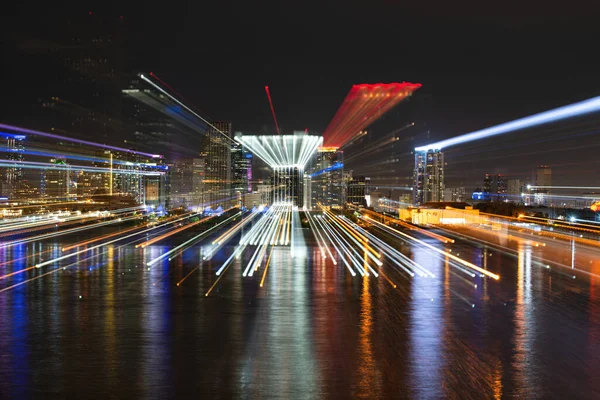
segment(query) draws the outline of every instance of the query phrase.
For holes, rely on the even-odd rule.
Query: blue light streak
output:
[[[600,96],[587,100],[540,113],[487,128],[424,146],[416,147],[414,151],[440,150],[444,148],[490,137],[519,130],[578,116],[600,111]]]
[[[336,162],[331,166],[324,169],[316,172],[310,175],[311,177],[312,178],[320,175],[324,173],[339,169],[342,169],[344,166],[345,165],[341,162]]]
[[[18,140],[22,140],[26,139],[26,136],[24,135],[11,133],[5,132],[0,132],[0,136],[5,138],[6,139],[12,138]]]

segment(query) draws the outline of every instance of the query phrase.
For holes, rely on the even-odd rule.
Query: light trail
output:
[[[359,273],[363,277],[369,275],[368,271],[361,265],[360,253],[358,253],[358,260],[352,252],[357,252],[343,237],[332,228],[322,216],[318,216],[314,219],[320,224],[323,229],[329,233],[327,237],[333,238],[344,252],[344,253],[352,263],[354,267]]]
[[[262,234],[256,243],[259,245],[256,249],[252,257],[242,275],[252,277],[254,272],[257,271],[265,255],[267,248],[275,236],[280,225],[281,219],[281,207],[274,215],[269,217],[269,221],[265,222],[265,227]],[[284,206],[285,212],[289,211],[290,206]]]
[[[245,218],[233,227],[228,230],[219,237],[212,242],[212,246],[208,248],[208,249],[203,256],[203,260],[210,260],[214,254],[232,238],[239,231],[256,217],[261,212],[252,212],[249,216]]]
[[[207,120],[191,109],[186,105],[170,94],[158,85],[150,80],[144,75],[140,73],[139,77],[148,83],[175,102],[186,109],[186,110],[221,134],[225,138],[230,142],[234,141],[225,133],[216,127],[211,123]]]
[[[23,285],[41,278],[60,271],[71,267],[80,264],[81,262],[96,258],[102,255],[109,253],[112,249],[107,249],[107,250],[97,254],[92,255],[83,259],[80,259],[75,262],[68,265],[62,267],[58,267],[50,271],[41,274],[37,276],[7,287],[0,289],[0,293],[4,292]],[[141,239],[136,239],[115,248],[114,250],[118,250],[122,248],[130,245],[140,240]],[[36,266],[34,266],[22,270],[11,273],[10,276],[30,270]],[[114,256],[113,260],[118,256]]]
[[[222,274],[217,274],[218,277],[217,278],[213,284],[205,294],[205,297],[208,297],[209,295],[216,286],[220,280],[223,276],[225,271],[228,269],[230,264],[227,264],[227,267],[226,265],[223,272],[222,270]]]
[[[543,186],[527,185],[528,190],[529,189],[561,189],[582,190],[600,190],[600,187],[596,187],[576,186]]]
[[[600,247],[600,242],[595,240],[583,238],[583,236],[578,236],[547,230],[539,230],[523,225],[512,225],[498,221],[495,223],[500,223],[505,225],[509,229],[522,231],[523,230],[528,231],[535,235],[562,239],[568,241],[574,240],[574,241],[591,246]],[[500,219],[504,219],[515,220],[523,223],[523,219],[529,218],[536,219],[548,220],[545,218],[521,216],[519,218],[503,216],[492,214],[480,213],[480,214]],[[576,226],[555,224],[549,224],[549,226],[556,226],[562,228],[573,230],[582,230],[592,232],[598,234],[598,230],[582,228]],[[574,221],[572,225],[578,225]],[[551,221],[563,221],[557,220],[550,220]],[[537,226],[541,229],[541,226]]]
[[[247,148],[254,154],[263,160],[273,169],[290,168],[296,168],[302,171],[310,159],[310,158],[322,144],[323,139],[321,136],[307,135],[303,132],[290,135],[244,135],[236,137],[235,140]]]
[[[341,147],[352,139],[359,132],[377,120],[401,101],[410,96],[416,90],[422,85],[403,82],[404,83],[376,84],[369,84],[353,85],[346,97],[329,124],[323,135],[325,139],[325,145],[330,146]]]
[[[338,218],[335,214],[330,211],[325,209],[322,206],[323,214],[330,218],[331,221],[341,228],[343,228],[347,232],[351,234],[351,236],[363,245],[368,248],[368,239],[357,231],[353,229],[351,225],[347,224],[342,218]],[[377,257],[381,256],[377,252],[372,249],[369,250]],[[341,226],[340,223],[344,225],[345,226]]]
[[[48,229],[47,225],[53,225],[62,224],[61,226],[82,222],[89,219],[104,219],[117,216],[119,214],[127,214],[133,211],[138,211],[143,209],[143,206],[137,207],[122,209],[112,210],[109,212],[92,212],[84,214],[78,214],[72,215],[68,211],[65,216],[65,213],[54,214],[50,213],[40,218],[32,218],[11,223],[11,220],[6,221],[4,224],[0,224],[0,236],[11,236],[27,232],[32,232],[36,230]],[[26,228],[32,228],[25,231],[18,231],[22,229]]]
[[[268,97],[269,104],[272,114],[273,118],[276,128],[276,130],[279,136],[281,134],[278,123],[277,121],[275,112],[269,88],[268,86],[265,86],[265,90]]]
[[[327,237],[331,245],[333,246],[337,253],[340,258],[349,271],[353,277],[357,275],[356,274],[346,259],[343,252],[339,250],[339,249],[336,245],[336,243],[329,234],[329,232],[325,229],[317,217],[316,219],[316,216],[314,220],[317,225],[319,225]]]
[[[177,254],[169,258],[169,261],[178,256],[184,251],[186,246],[196,243],[201,237],[209,233],[223,224],[228,222],[242,214],[239,212],[224,220],[212,227],[204,231],[183,243],[177,246],[158,257],[146,263],[147,267],[151,267],[162,260],[170,256],[175,253]]]
[[[158,155],[135,151],[130,149],[106,145],[89,141],[71,138],[69,137],[57,135],[39,131],[12,126],[4,124],[0,124],[0,129],[5,129],[22,133],[27,134],[35,135],[54,139],[63,140],[69,142],[89,145],[95,147],[135,154],[143,155],[152,158],[162,158],[162,156]]]
[[[414,126],[414,122],[409,124],[408,124],[401,128],[393,131],[382,138],[371,143],[367,146],[362,149],[353,149],[352,156],[348,157],[344,157],[344,162],[347,163],[350,161],[358,158],[359,159],[364,157],[368,154],[373,152],[377,152],[391,143],[397,142],[401,138],[396,136],[399,133],[405,130]],[[341,147],[348,147],[357,139],[366,135],[366,132],[361,131],[353,138],[348,142]]]
[[[33,236],[33,237],[24,239],[11,241],[3,243],[2,246],[7,248],[27,243],[39,241],[47,238],[61,236],[76,232],[79,232],[103,226],[106,226],[124,222],[131,220],[140,219],[136,216],[125,218],[119,218],[109,221],[102,222],[81,227],[67,229],[56,232],[52,232],[44,234]]]
[[[568,230],[579,230],[593,233],[600,234],[600,227],[593,225],[591,225],[584,223],[575,222],[580,219],[574,218],[568,222],[562,220],[554,219],[523,215],[518,219],[521,221],[528,219],[536,220],[537,221],[541,221],[545,224],[552,227],[557,227],[564,228]],[[592,220],[587,222],[593,222]]]
[[[198,109],[198,108],[195,104],[191,104],[191,102],[182,95],[179,93],[172,87],[154,73],[153,72],[149,72],[149,74],[152,78],[156,79],[159,83],[166,87],[172,92],[184,101],[193,106],[198,112],[203,114],[206,115],[203,111]]]
[[[62,248],[62,252],[66,251],[102,240],[106,239],[136,230],[144,228],[143,224],[142,226],[137,226],[130,228],[111,233],[104,235],[102,235],[92,239],[76,243]],[[154,228],[157,228],[168,225],[164,223],[166,222],[182,216],[177,215],[172,217],[169,217],[163,220],[161,224],[158,225]],[[184,218],[191,218],[194,215],[188,215],[188,216]],[[190,212],[185,214],[191,214]],[[178,221],[182,219],[178,219]]]
[[[6,160],[0,159],[0,167],[34,169],[45,169],[67,171],[71,171],[75,170],[79,171],[103,173],[107,174],[111,173],[111,168],[86,166],[81,165],[67,164],[62,165],[53,163],[29,161],[15,160]],[[165,174],[165,172],[153,171],[119,169],[117,174],[132,175],[155,176],[160,176]]]
[[[373,262],[381,267],[382,263],[378,258],[381,255],[375,251],[372,247],[365,243],[364,244],[355,239],[355,237],[352,233],[348,227],[343,226],[338,223],[335,218],[328,214],[326,214],[330,219],[331,223],[339,229],[339,231],[343,232],[349,239],[353,241],[355,245],[362,249]],[[352,248],[356,253],[360,257],[361,256],[356,249]],[[348,241],[348,245],[350,245]]]
[[[350,206],[350,208],[358,212],[379,218],[381,218],[385,221],[393,223],[404,227],[408,229],[416,231],[424,235],[428,236],[441,242],[446,244],[450,243],[454,243],[454,240],[435,233],[419,227],[415,226],[398,219],[389,216],[385,214],[380,213],[366,209],[360,209],[355,206]]]
[[[134,247],[138,248],[144,248],[155,243],[173,235],[207,221],[213,218],[215,216],[209,216],[183,226],[170,231],[164,234],[144,242],[139,244]]]
[[[321,254],[322,258],[326,260],[326,251],[328,252],[335,266],[337,263],[331,252],[327,246],[326,247],[325,241],[320,232],[317,228],[313,222],[309,211],[305,209],[305,213],[311,229],[319,247]]]
[[[19,154],[47,157],[49,158],[64,157],[71,160],[86,161],[107,164],[111,162],[110,158],[105,158],[81,155],[76,153],[59,151],[50,151],[43,149],[28,148],[28,150],[19,150]],[[154,163],[141,162],[132,164],[131,162],[113,159],[112,163],[116,165],[123,165],[162,169],[165,167]],[[12,153],[13,150],[6,148],[0,148],[0,152]],[[121,170],[116,170],[120,173]]]
[[[492,273],[454,255],[450,253],[440,250],[433,246],[429,244],[411,236],[397,230],[372,219],[361,217],[369,222],[374,224],[378,226],[395,234],[413,241],[438,253],[448,257],[467,267],[479,272],[483,274],[496,280],[500,279],[499,275]]]
[[[552,270],[553,273],[566,276],[566,277],[574,279],[574,275],[558,270],[555,268],[551,268],[550,264],[563,268],[570,272],[575,271],[586,275],[592,277],[600,279],[600,275],[591,272],[576,268],[571,265],[566,265],[554,260],[546,262],[541,256],[534,256],[532,258],[532,264],[539,266],[547,270]],[[461,238],[467,242],[483,244],[495,249],[515,258],[518,258],[518,251],[483,239],[468,235],[462,234],[454,231],[450,231],[447,229],[443,229],[450,232],[454,235]]]
[[[412,277],[414,277],[415,273],[421,277],[435,277],[435,275],[419,264],[394,248],[387,243],[376,236],[360,227],[356,227],[363,232],[383,249],[386,257]]]
[[[414,151],[440,150],[452,146],[495,136],[506,133],[562,120],[600,111],[600,96],[576,103],[522,118],[481,130],[476,131],[424,146],[416,147]]]
[[[192,273],[199,269],[202,264],[202,262],[195,267],[179,281],[177,282],[176,286],[180,286],[188,277],[192,275]]]
[[[121,237],[119,237],[108,242],[105,242],[95,246],[82,250],[71,253],[39,264],[35,265],[36,268],[40,268],[47,265],[52,264],[58,261],[65,259],[70,258],[76,255],[90,251],[112,243],[135,236],[139,234],[151,231],[159,227],[163,227],[170,224],[177,222],[179,220],[175,220],[165,224],[149,228],[144,230],[140,231]]]
[[[236,249],[217,271],[216,274],[218,276],[222,274],[230,263],[237,255],[241,254],[246,247],[246,245],[241,245],[236,248]]]
[[[274,247],[275,246],[271,246],[271,247],[267,261],[265,267],[260,284],[261,289],[263,287],[266,276],[270,262]]]

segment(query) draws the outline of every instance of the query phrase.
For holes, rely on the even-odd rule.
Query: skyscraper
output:
[[[181,207],[197,209],[203,209],[203,201],[205,167],[203,158],[194,158],[181,160],[171,165],[169,170],[170,204],[171,207]]]
[[[502,201],[506,199],[507,189],[506,179],[502,175],[498,174],[486,174],[484,181],[483,193],[485,198],[492,201]]]
[[[52,159],[49,162],[55,166],[53,166],[46,169],[45,180],[45,192],[47,197],[53,199],[58,199],[67,197],[69,193],[69,180],[70,172],[65,157]]]
[[[552,186],[552,173],[551,168],[545,165],[542,165],[537,167],[536,174],[536,186],[542,186],[547,187]],[[547,190],[550,188],[544,188],[543,189]]]
[[[356,206],[366,207],[367,203],[366,196],[369,192],[368,190],[370,182],[370,178],[363,176],[358,176],[353,178],[348,182],[347,195],[347,202]]]
[[[541,205],[547,205],[548,201],[548,196],[550,193],[550,188],[552,185],[552,173],[551,168],[545,165],[541,165],[537,167],[536,174],[536,187],[533,191],[534,195],[534,202]]]
[[[205,143],[202,150],[206,152],[206,159],[205,186],[208,204],[214,209],[220,206],[226,208],[233,204],[232,181],[231,146],[233,142],[232,137],[232,124],[229,122],[215,122],[209,128],[206,134]]]
[[[522,201],[521,197],[525,190],[524,186],[524,182],[519,179],[508,179],[507,182],[507,197],[509,201],[518,203]]]
[[[444,194],[443,201],[446,202],[463,202],[466,198],[466,189],[463,187],[455,187],[453,188],[444,188]]]
[[[250,182],[252,179],[252,160],[253,156],[251,152],[245,151],[240,143],[234,142],[231,148],[231,160],[232,182],[232,191],[235,196],[241,195],[242,196],[247,193],[253,191]]]
[[[311,170],[311,202],[313,207],[320,205],[327,207],[340,208],[345,205],[346,186],[344,180],[344,167],[343,152],[336,147],[322,147],[317,150],[314,164]]]
[[[444,154],[439,150],[428,150],[424,151],[415,151],[414,183],[413,187],[414,201],[415,205],[421,205],[428,202],[439,202],[443,200],[444,190]]]
[[[21,189],[24,179],[22,167],[16,163],[8,167],[2,168],[2,195],[11,198],[18,194]],[[23,161],[24,143],[26,136],[22,135],[7,133],[2,133],[1,139],[5,140],[6,149],[4,150],[7,152],[6,159],[18,162]]]

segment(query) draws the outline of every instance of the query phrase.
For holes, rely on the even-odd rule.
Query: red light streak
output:
[[[280,131],[276,117],[276,116],[269,88],[268,86],[265,86],[265,90],[268,97],[268,99],[272,114],[275,124],[277,132],[280,136]]]
[[[324,133],[324,146],[332,146],[341,147],[350,140],[359,132],[374,122],[396,105],[401,101],[408,97],[417,89],[422,85],[404,82],[402,83],[380,84],[362,84],[353,86],[327,128]]]

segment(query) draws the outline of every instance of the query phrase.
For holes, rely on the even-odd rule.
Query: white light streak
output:
[[[250,135],[244,135],[234,138],[240,143],[268,164],[272,168],[294,168],[303,169],[306,165],[319,146],[322,146],[323,140],[322,136],[307,135],[302,132],[291,135],[262,135],[258,136]]]
[[[600,111],[600,96],[584,101],[561,107],[491,127],[462,135],[449,139],[434,143],[424,146],[416,147],[414,151],[440,150],[452,146],[478,140],[535,126]]]

